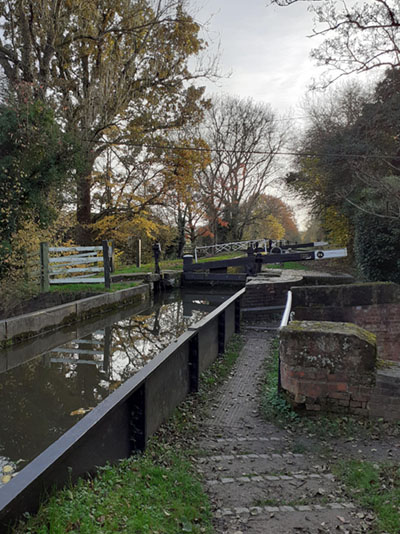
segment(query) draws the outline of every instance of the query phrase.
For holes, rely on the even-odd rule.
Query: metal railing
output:
[[[268,239],[260,239],[258,240],[254,240],[235,242],[223,243],[212,245],[195,247],[194,253],[195,259],[196,264],[198,260],[199,253],[204,253],[205,256],[212,256],[217,255],[223,252],[246,251],[249,247],[254,248],[264,248],[266,254],[269,241]]]
[[[283,327],[287,326],[291,318],[292,297],[292,293],[289,289],[287,296],[287,299],[285,308],[280,325],[279,329],[283,328]]]

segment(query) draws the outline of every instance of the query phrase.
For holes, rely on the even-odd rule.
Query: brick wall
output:
[[[400,285],[389,283],[374,283],[370,284],[360,284],[329,286],[293,288],[293,309],[296,320],[333,321],[351,322],[376,334],[378,349],[378,356],[383,359],[395,361],[400,361]]]
[[[294,321],[280,331],[281,384],[283,389],[294,406],[304,408],[311,411],[323,411],[341,413],[368,414],[370,399],[375,386],[377,348],[374,335],[355,325],[346,323]]]
[[[246,285],[246,291],[242,298],[242,307],[245,309],[257,308],[267,306],[283,306],[286,304],[287,294],[291,287],[303,284],[302,283],[302,276],[290,278],[289,280],[272,279],[268,280],[257,279],[249,281]]]

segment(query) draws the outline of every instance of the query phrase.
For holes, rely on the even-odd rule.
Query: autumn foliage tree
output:
[[[215,241],[240,241],[243,237],[246,226],[250,224],[251,214],[259,197],[273,181],[275,177],[277,154],[283,145],[284,135],[270,107],[263,104],[257,104],[250,99],[243,99],[226,96],[215,99],[212,106],[207,112],[203,128],[204,138],[212,150],[212,161],[201,174],[200,186],[210,229]]]
[[[141,144],[147,141],[157,142],[164,132],[198,120],[201,116],[204,102],[202,97],[203,89],[195,87],[193,80],[211,72],[212,67],[189,70],[188,60],[202,51],[206,44],[199,38],[199,27],[188,13],[185,0],[66,0],[0,0],[0,63],[9,84],[13,87],[21,81],[31,84],[33,97],[47,98],[52,102],[58,120],[63,129],[79,137],[85,164],[76,174],[76,207],[80,231],[77,238],[83,243],[91,239],[89,230],[92,219],[92,194],[96,179],[92,173],[96,161],[110,145]]]
[[[200,138],[178,140],[176,148],[168,152],[163,162],[165,166],[163,173],[165,177],[168,189],[167,202],[174,215],[177,231],[177,256],[182,257],[187,235],[193,247],[197,237],[197,227],[205,213],[201,206],[201,199],[199,178],[211,162],[211,157],[208,145]]]
[[[244,235],[245,239],[259,239],[263,238],[274,239],[286,239],[292,242],[300,240],[299,232],[293,211],[289,205],[279,198],[271,195],[262,194],[258,196],[246,227]]]

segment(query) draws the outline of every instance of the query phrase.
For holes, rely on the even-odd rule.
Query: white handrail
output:
[[[292,304],[292,293],[289,289],[287,296],[287,300],[285,309],[282,318],[279,329],[283,328],[283,327],[287,326],[288,322],[289,322]]]

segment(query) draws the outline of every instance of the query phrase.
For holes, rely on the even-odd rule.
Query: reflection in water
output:
[[[0,368],[6,370],[0,373],[0,469],[7,465],[20,468],[35,457],[69,428],[82,416],[95,406],[192,325],[230,295],[192,294],[170,294],[147,308],[143,304],[86,324],[79,325],[79,332],[60,332],[59,337],[64,336],[63,345],[55,347],[54,334],[40,340],[40,353],[31,351],[36,342],[25,346],[24,353],[21,357],[21,348],[0,353]],[[47,339],[49,344],[44,353],[43,346]]]

